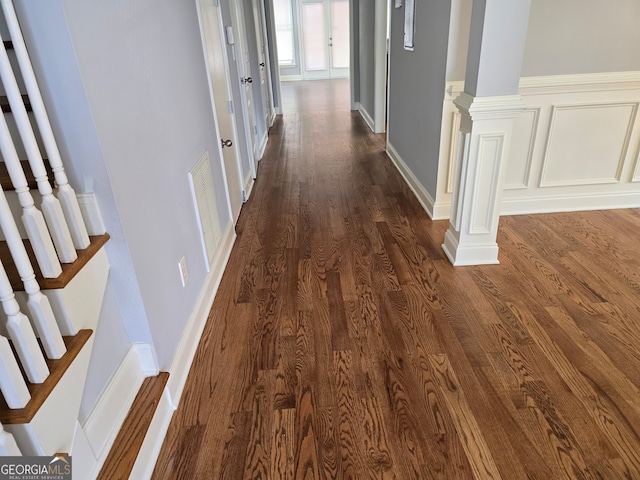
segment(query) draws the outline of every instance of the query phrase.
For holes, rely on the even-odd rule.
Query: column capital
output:
[[[463,91],[454,101],[461,114],[470,116],[473,121],[480,120],[492,120],[508,118],[514,118],[525,109],[525,104],[520,95],[505,95],[499,96],[477,97]]]

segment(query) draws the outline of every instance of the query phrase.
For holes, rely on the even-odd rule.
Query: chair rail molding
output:
[[[601,209],[640,207],[640,125],[639,121],[640,75],[640,71],[571,75],[527,77],[520,78],[519,91],[526,108],[515,120],[511,145],[507,163],[500,213],[508,215]],[[434,207],[437,211],[450,210],[457,154],[460,114],[454,100],[463,90],[464,82],[449,82],[444,93],[443,115],[437,191]]]

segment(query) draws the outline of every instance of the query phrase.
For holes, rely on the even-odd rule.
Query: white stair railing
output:
[[[7,331],[30,383],[42,383],[49,376],[49,370],[39,346],[31,325],[28,319],[20,310],[3,265],[0,262],[0,300],[3,309],[7,317],[6,326]],[[5,357],[2,357],[2,361],[5,361]]]
[[[0,74],[19,133],[28,158],[29,164],[36,180],[39,192],[42,196],[42,210],[59,258],[62,263],[71,263],[78,257],[74,247],[70,232],[59,201],[53,194],[52,188],[49,182],[44,162],[35,137],[14,73],[3,44],[3,40],[0,36]]]
[[[30,399],[30,395],[26,383],[23,378],[16,360],[11,349],[8,339],[4,336],[0,336],[0,389],[9,408],[24,408]]]
[[[83,219],[76,195],[68,181],[57,145],[31,63],[13,5],[12,0],[2,0],[1,4],[13,44],[27,92],[48,157],[49,163],[54,173],[55,181],[58,188],[57,194],[65,216],[75,248],[84,249],[88,247],[90,242],[86,227]]]
[[[10,433],[6,432],[0,423],[0,456],[23,456],[14,438]]]
[[[57,256],[42,213],[36,208],[29,187],[6,122],[3,115],[0,115],[0,149],[12,183],[16,192],[23,211],[22,220],[42,274],[46,278],[55,278],[61,274],[62,270]],[[3,53],[4,49],[0,49],[0,57]]]
[[[48,299],[41,291],[35,278],[35,274],[19,232],[14,220],[4,192],[0,189],[0,225],[14,262],[25,288],[28,298],[27,304],[33,322],[48,358],[53,359],[60,359],[67,350]]]

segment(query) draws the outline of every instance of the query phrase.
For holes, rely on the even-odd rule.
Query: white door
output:
[[[219,7],[215,7],[214,0],[198,0],[201,29],[207,66],[210,82],[210,89],[214,105],[222,151],[233,219],[237,220],[244,198],[240,160],[237,145],[238,139],[234,116],[232,112],[230,81],[227,69],[226,51],[223,45],[222,28],[222,21]]]
[[[242,108],[246,125],[248,148],[252,158],[252,171],[254,179],[257,173],[257,162],[258,158],[257,145],[257,133],[253,100],[252,84],[253,80],[250,64],[250,59],[247,39],[241,0],[232,0],[230,3],[233,26],[234,31],[233,36],[235,49],[236,63],[238,70],[238,75],[243,88],[240,89],[243,97]],[[255,80],[259,82],[259,77]]]
[[[266,29],[265,22],[265,15],[263,2],[259,0],[252,0],[252,3],[258,51],[260,72],[259,72],[262,94],[264,105],[265,123],[267,130],[272,124],[274,117],[272,94],[271,90],[270,79],[268,72],[270,71],[270,63],[267,48],[267,42],[265,34]]]
[[[349,42],[349,0],[299,0],[299,7],[302,43],[303,75],[304,79],[335,78],[345,78],[349,76],[350,47]]]

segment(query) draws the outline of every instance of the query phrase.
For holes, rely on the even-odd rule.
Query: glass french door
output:
[[[303,77],[307,79],[328,78],[340,78],[349,76],[350,45],[349,44],[349,0],[300,0],[300,6],[302,47]]]

